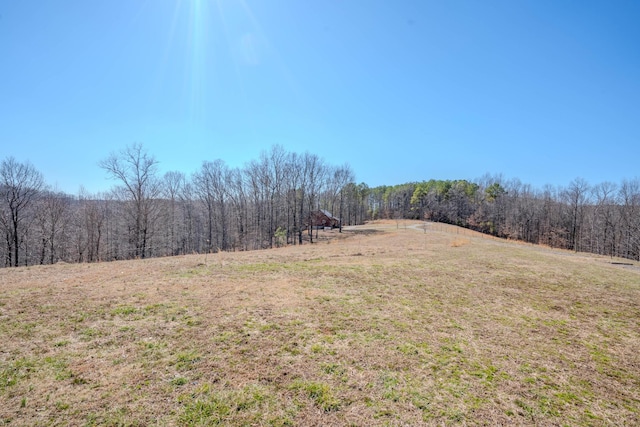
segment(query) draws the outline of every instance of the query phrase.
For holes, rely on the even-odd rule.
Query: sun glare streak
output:
[[[301,90],[295,78],[280,56],[276,48],[272,44],[266,35],[260,23],[251,9],[245,0],[238,0],[239,3],[259,38],[264,44],[269,55],[274,57],[276,65],[279,67],[281,72],[288,84],[290,88],[298,97],[302,96]]]
[[[180,1],[176,1],[171,18],[171,22],[166,46],[164,50],[159,70],[157,74],[155,85],[155,92],[160,92],[166,75],[167,69],[170,65],[171,53],[174,47],[176,36],[176,29],[178,25],[180,14]]]
[[[271,80],[273,85],[283,85],[283,89],[293,95],[299,106],[309,105],[298,83],[270,41],[250,5],[244,0],[225,1],[221,0],[176,0],[167,5],[165,23],[167,27],[166,40],[155,82],[155,93],[162,97],[165,87],[175,86],[175,106],[183,112],[188,123],[193,129],[207,127],[216,121],[210,108],[222,108],[216,100],[223,98],[223,92],[236,92],[236,98],[244,116],[251,123],[264,112],[257,111],[258,105],[251,100],[260,94],[249,91],[254,79],[262,79],[275,70],[277,79]],[[250,132],[256,128],[250,125]]]
[[[216,1],[217,10],[219,15],[224,35],[228,44],[228,49],[234,71],[235,83],[237,84],[245,114],[245,117],[251,118],[251,111],[249,107],[247,92],[241,75],[237,52],[233,49],[233,41],[228,20],[221,1]],[[254,130],[252,125],[251,131]]]
[[[189,11],[188,32],[188,39],[187,48],[188,53],[187,76],[187,91],[189,99],[189,109],[192,122],[196,123],[200,123],[206,119],[205,114],[205,95],[206,91],[205,80],[206,72],[205,68],[206,42],[206,26],[204,21],[207,15],[203,10],[206,6],[206,2],[197,0],[189,2],[191,6]]]

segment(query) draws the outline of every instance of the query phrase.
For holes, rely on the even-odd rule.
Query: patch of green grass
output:
[[[86,328],[80,331],[81,340],[84,341],[89,341],[93,339],[102,335],[102,334],[98,329],[92,328]]]
[[[335,375],[341,377],[345,374],[346,370],[340,365],[336,363],[324,363],[320,365],[322,371],[328,374]]]
[[[156,304],[151,304],[144,307],[143,309],[146,314],[151,314],[156,315],[166,311],[168,309],[169,305],[164,303],[154,303]]]
[[[133,306],[127,305],[121,305],[111,310],[111,316],[128,317],[126,318],[131,317],[139,313],[139,309]]]
[[[219,390],[209,384],[203,384],[192,394],[186,394],[179,397],[179,401],[183,406],[182,410],[178,417],[178,423],[182,426],[209,426],[233,424],[238,425],[262,425],[267,417],[268,425],[281,426],[292,425],[288,416],[270,415],[270,408],[279,406],[273,397],[273,393],[262,386],[251,384],[237,390]]]
[[[70,320],[75,323],[81,323],[85,321],[87,317],[87,314],[83,312],[82,312],[74,314],[70,318]]]
[[[383,394],[383,398],[395,402],[401,401],[402,394],[399,389],[399,380],[397,374],[388,372],[382,374],[381,378],[382,384],[384,390]]]
[[[455,340],[446,337],[438,350],[434,352],[432,360],[436,362],[431,368],[435,371],[448,371],[450,377],[459,377],[460,373],[460,369],[466,368],[466,363],[467,359],[464,354],[461,344]]]
[[[378,410],[374,413],[373,417],[376,419],[388,417],[392,417],[394,414],[394,412],[388,408],[385,408]]]
[[[58,402],[55,402],[55,406],[58,411],[65,411],[69,409],[70,408],[70,404],[65,402],[60,401],[56,401]]]
[[[605,349],[594,344],[587,344],[587,347],[592,358],[597,364],[602,365],[606,365],[608,366],[611,362],[611,358]]]
[[[586,344],[592,359],[596,364],[596,370],[600,373],[616,379],[621,380],[628,378],[631,379],[636,378],[637,381],[640,377],[636,377],[632,374],[629,374],[625,369],[619,369],[609,352],[607,351],[605,346],[599,346],[595,344]]]
[[[166,342],[160,341],[145,341],[136,343],[138,344],[142,351],[142,358],[146,361],[153,361],[161,359],[165,355],[167,346]],[[178,356],[179,360],[178,363],[187,363],[186,358],[189,357],[185,354],[179,354]]]
[[[591,410],[587,409],[585,409],[583,413],[588,420],[590,421],[594,421],[596,420],[601,421],[602,419],[602,418],[594,414],[593,413]]]
[[[174,273],[177,277],[184,278],[191,278],[198,277],[210,274],[211,270],[207,265],[203,263],[199,263],[198,265],[192,268],[187,268]]]
[[[176,377],[170,381],[171,384],[175,386],[182,386],[188,384],[188,379],[183,377]]]
[[[534,408],[524,401],[520,399],[515,399],[514,403],[517,406],[521,409],[521,415],[524,415],[528,417],[533,417],[536,412]]]
[[[21,358],[1,368],[0,369],[0,392],[10,387],[17,385],[22,379],[28,379],[35,370],[36,364],[32,359]]]
[[[80,376],[76,375],[72,375],[72,384],[75,385],[83,385],[88,383],[88,381],[84,378]]]
[[[179,352],[176,356],[174,363],[175,366],[178,371],[184,371],[191,370],[196,362],[197,362],[201,359],[201,355],[195,350],[191,350],[189,351]]]
[[[228,418],[231,413],[231,406],[224,400],[210,395],[207,399],[199,399],[186,404],[182,412],[178,418],[180,425],[185,426],[204,426],[221,425]]]
[[[499,377],[498,368],[493,365],[489,364],[484,366],[480,365],[477,365],[475,370],[471,372],[471,374],[481,379],[486,384],[493,384]]]
[[[132,412],[128,407],[124,406],[122,407],[114,407],[99,413],[90,412],[85,414],[85,420],[84,424],[86,427],[93,426],[107,426],[130,427],[138,427],[144,425],[143,423],[132,420]]]
[[[340,409],[340,401],[334,394],[330,386],[325,383],[314,381],[295,380],[290,387],[293,390],[301,391],[309,398],[321,409],[326,412],[336,411]]]
[[[17,332],[17,335],[21,337],[22,338],[28,338],[32,337],[37,326],[37,322],[25,322],[20,324],[20,327]]]
[[[275,323],[269,323],[261,325],[259,327],[260,332],[266,332],[273,331],[277,331],[281,329],[279,325]]]
[[[417,347],[415,345],[408,343],[404,343],[396,347],[396,349],[406,356],[414,356],[419,355],[419,351]]]
[[[281,351],[288,353],[294,356],[300,355],[302,351],[298,342],[292,341],[294,342],[287,342],[281,349]]]
[[[460,343],[454,341],[450,339],[445,339],[444,342],[446,343],[441,346],[441,351],[444,353],[457,354],[461,354],[463,353],[463,349],[461,348]]]
[[[432,416],[431,410],[432,408],[431,400],[429,396],[423,393],[417,391],[413,391],[410,395],[410,401],[415,407],[423,412],[422,418],[425,421],[429,420]]]
[[[554,396],[560,405],[571,405],[581,403],[582,400],[575,394],[571,392],[566,391],[568,392],[560,392],[555,394]]]
[[[448,408],[443,411],[443,415],[449,420],[455,423],[460,423],[464,421],[466,417],[464,412],[461,409],[457,408],[450,408],[452,407]]]
[[[74,375],[69,368],[66,360],[60,357],[53,357],[49,356],[44,358],[45,363],[53,372],[55,380],[62,381],[70,378]]]
[[[230,267],[235,271],[241,273],[247,273],[251,274],[262,273],[268,273],[279,272],[287,268],[287,264],[279,263],[270,263],[264,262],[262,263],[250,263],[237,265]]]
[[[37,324],[36,322],[28,322],[23,320],[22,316],[16,316],[11,319],[9,318],[3,318],[0,324],[0,334],[22,339],[29,339],[33,337]]]
[[[225,330],[220,333],[213,336],[212,341],[216,343],[223,344],[231,344],[233,338],[237,336],[236,335],[235,333],[231,331]]]
[[[187,326],[191,327],[196,326],[198,326],[202,324],[202,322],[198,317],[186,315],[182,319],[186,325]]]
[[[548,416],[555,417],[559,416],[559,406],[554,398],[546,395],[538,394],[536,397],[536,401],[539,409],[539,413],[545,415],[543,416]]]

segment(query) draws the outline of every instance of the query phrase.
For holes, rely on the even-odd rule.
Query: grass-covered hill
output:
[[[326,233],[318,244],[240,253],[226,253],[106,263],[0,269],[0,425],[65,425],[158,426],[257,425],[640,425],[640,268],[630,262],[489,239],[454,227],[414,222],[375,223],[338,233]]]

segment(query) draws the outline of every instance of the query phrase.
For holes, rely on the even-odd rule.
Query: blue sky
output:
[[[211,0],[20,0],[0,0],[0,157],[29,161],[41,171],[48,183],[73,194],[83,185],[91,192],[106,190],[113,184],[98,166],[100,160],[132,143],[142,143],[160,162],[160,171],[177,170],[190,174],[205,160],[223,159],[230,167],[242,166],[276,143],[297,152],[311,151],[335,165],[350,163],[358,181],[374,186],[432,179],[475,179],[488,172],[535,185],[567,185],[573,178],[582,177],[592,184],[640,176],[640,1],[545,1]]]

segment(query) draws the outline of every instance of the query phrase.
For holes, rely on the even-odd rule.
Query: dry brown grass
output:
[[[466,245],[470,243],[469,239],[461,238],[456,238],[451,242],[450,246],[453,247],[458,247]]]
[[[425,231],[420,223],[390,221],[325,235],[318,244],[256,252],[192,256],[99,264],[61,265],[0,270],[0,424],[19,425],[452,425],[640,425],[640,273],[602,258],[508,243],[430,224]],[[452,247],[457,238],[466,243]]]

